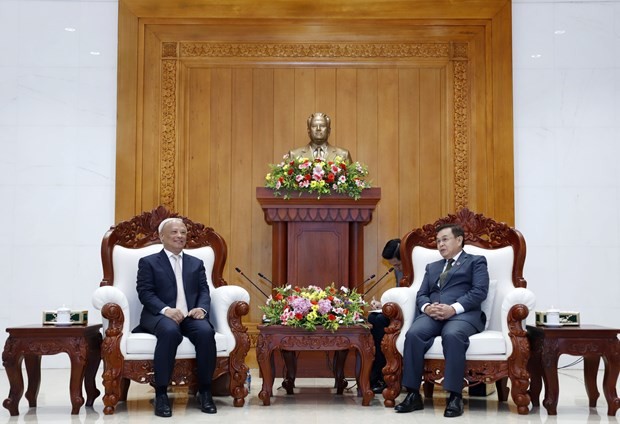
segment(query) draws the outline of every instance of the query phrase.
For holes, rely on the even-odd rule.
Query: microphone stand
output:
[[[351,291],[356,290],[361,287],[362,287],[369,281],[377,275],[373,274],[372,274],[361,283],[353,287],[353,289],[351,289]]]
[[[236,267],[235,270],[239,273],[253,286],[266,298],[269,298],[269,296],[264,292],[253,282],[239,269],[241,268]]]
[[[365,296],[375,287],[389,274],[394,270],[394,267],[390,267],[387,272],[376,281],[367,291],[363,293],[363,296]]]

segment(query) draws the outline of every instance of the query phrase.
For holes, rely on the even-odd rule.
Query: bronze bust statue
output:
[[[299,158],[320,159],[326,161],[335,161],[337,156],[343,161],[348,164],[352,162],[352,158],[348,150],[331,145],[328,143],[331,127],[331,120],[329,116],[320,112],[316,112],[309,116],[307,120],[308,134],[310,138],[310,143],[302,147],[291,150],[288,154],[289,158]]]

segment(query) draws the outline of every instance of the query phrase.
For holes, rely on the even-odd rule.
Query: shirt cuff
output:
[[[451,305],[455,310],[456,312],[456,314],[460,314],[464,312],[465,312],[464,308],[460,303],[456,302]]]
[[[426,304],[422,305],[421,310],[422,313],[426,313],[424,311],[427,306],[431,304],[429,303],[424,303]]]
[[[165,311],[168,309],[170,309],[170,307],[169,306],[165,306],[160,312],[160,314],[165,315]]]

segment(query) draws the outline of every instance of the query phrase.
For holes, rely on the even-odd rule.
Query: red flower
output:
[[[299,292],[301,292],[301,288],[297,286],[294,288],[294,291]]]
[[[333,183],[335,179],[335,175],[333,173],[329,173],[327,177],[327,182],[329,183]]]
[[[332,321],[336,320],[336,316],[332,314],[329,314],[328,317],[329,320]]]
[[[306,174],[304,177],[305,180],[309,181],[311,179],[311,175],[310,174]]]
[[[297,313],[296,312],[295,317],[297,320],[301,320],[303,319],[303,315],[301,313]]]
[[[290,168],[287,170],[287,174],[290,175],[292,175],[294,171],[292,170],[294,169]]]
[[[311,304],[313,305],[317,305],[318,303],[319,302],[315,300],[311,300]]]
[[[333,301],[334,297],[332,296],[328,296],[327,298],[331,303]]]
[[[341,169],[346,170],[346,164],[343,162],[341,163],[340,164]]]
[[[279,293],[278,292],[275,296],[275,300],[279,301],[283,299],[283,295]]]

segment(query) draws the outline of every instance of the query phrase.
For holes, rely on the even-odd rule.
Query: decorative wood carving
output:
[[[188,228],[187,248],[210,246],[215,250],[215,260],[212,272],[214,284],[218,287],[227,284],[221,275],[226,260],[227,252],[226,244],[222,237],[212,229],[171,212],[162,205],[150,211],[112,227],[104,236],[101,250],[104,274],[101,286],[114,285],[114,274],[112,264],[112,252],[115,245],[131,248],[138,248],[159,243],[157,231],[160,222],[169,217],[181,217]],[[102,316],[108,320],[108,326],[101,350],[104,363],[103,382],[105,388],[104,403],[104,415],[113,414],[118,401],[125,398],[128,386],[125,382],[131,380],[141,383],[154,383],[153,364],[151,360],[125,361],[120,349],[120,343],[124,320],[124,315],[120,306],[109,302],[101,310]],[[249,305],[245,302],[235,302],[230,307],[228,313],[228,322],[235,339],[235,347],[228,357],[218,357],[214,378],[228,373],[230,377],[230,393],[234,400],[234,406],[243,406],[247,392],[244,384],[248,369],[244,362],[250,347],[250,339],[247,333],[247,328],[242,323],[242,317],[249,313]],[[171,384],[193,386],[197,385],[195,375],[195,359],[181,359],[176,361]]]
[[[292,44],[280,43],[276,44],[264,43],[220,43],[198,42],[181,42],[180,47],[180,57],[252,57],[275,58],[380,58],[407,57],[438,57],[449,58],[451,43],[363,43],[305,44]],[[464,52],[461,47],[460,52]]]
[[[504,223],[499,223],[480,214],[476,214],[465,208],[432,223],[411,231],[402,240],[401,253],[404,277],[401,281],[401,286],[409,286],[413,280],[414,274],[411,253],[414,247],[436,248],[436,227],[446,223],[458,223],[465,229],[465,244],[491,249],[512,246],[514,253],[512,277],[514,287],[526,287],[526,280],[521,276],[525,259],[525,241],[520,232]],[[508,391],[505,385],[506,376],[510,379],[512,387],[512,397],[520,414],[527,414],[530,398],[527,392],[529,381],[529,373],[527,369],[530,347],[523,321],[528,317],[528,308],[524,305],[514,305],[508,313],[508,324],[509,336],[513,346],[513,351],[507,361],[466,361],[466,375],[469,385],[496,382],[498,389],[498,397],[501,402],[507,400]],[[384,378],[388,387],[383,393],[385,407],[394,407],[396,397],[400,394],[403,364],[401,355],[396,348],[396,342],[403,324],[403,314],[398,304],[389,302],[383,306],[383,312],[390,321],[382,343],[382,349],[386,357],[387,364],[383,369]],[[424,388],[427,396],[432,396],[432,383],[442,380],[444,369],[444,360],[425,360],[424,377]]]

